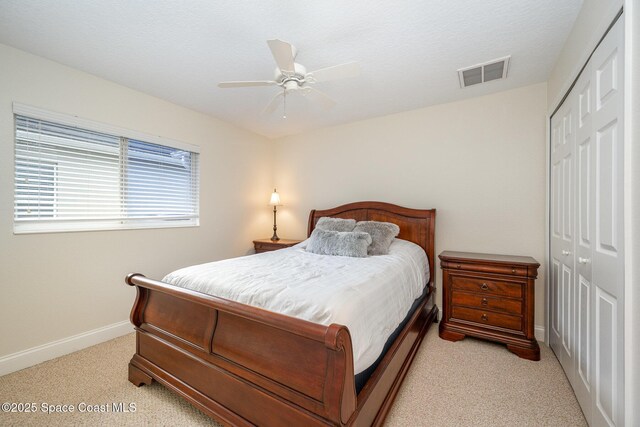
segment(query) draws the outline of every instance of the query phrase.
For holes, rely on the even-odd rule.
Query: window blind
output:
[[[14,232],[58,231],[198,225],[199,206],[198,153],[187,150],[65,124],[16,115]]]

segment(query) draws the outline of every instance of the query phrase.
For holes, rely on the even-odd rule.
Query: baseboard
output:
[[[541,342],[545,342],[545,329],[543,326],[539,326],[535,325],[534,328],[534,334],[536,339]]]
[[[126,320],[62,339],[4,356],[0,358],[0,376],[4,375],[71,353],[118,337],[133,332],[133,325],[127,320]]]

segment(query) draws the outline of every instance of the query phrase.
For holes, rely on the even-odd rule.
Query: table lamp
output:
[[[276,189],[274,187],[274,190],[271,196],[270,202],[269,204],[274,207],[273,208],[274,221],[273,230],[273,235],[270,239],[275,242],[276,241],[280,240],[280,239],[277,235],[277,227],[276,220],[277,210],[277,206],[282,206],[279,194],[278,194]]]

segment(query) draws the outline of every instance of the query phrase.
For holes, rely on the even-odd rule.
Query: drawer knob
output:
[[[456,268],[460,269],[461,268],[461,264],[457,264]]]
[[[481,318],[483,321],[487,321],[488,319],[488,318],[487,314],[485,314],[483,313],[481,317]]]
[[[482,298],[481,303],[481,304],[485,306],[488,305],[488,301],[487,298]]]
[[[488,290],[488,285],[486,283],[482,283],[481,288],[483,290]]]
[[[512,268],[512,273],[516,273],[516,269],[514,268]]]

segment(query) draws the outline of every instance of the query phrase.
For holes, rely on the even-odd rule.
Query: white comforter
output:
[[[404,240],[394,239],[388,255],[359,258],[321,255],[305,252],[306,241],[290,248],[183,268],[167,275],[162,281],[175,285],[325,325],[335,323],[347,326],[353,342],[355,374],[359,373],[371,365],[382,352],[385,342],[406,316],[414,300],[421,295],[430,275],[426,254],[419,246]]]

